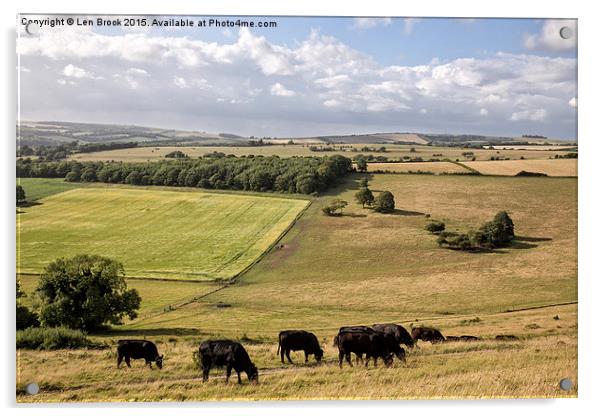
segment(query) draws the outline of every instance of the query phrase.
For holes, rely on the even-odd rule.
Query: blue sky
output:
[[[18,43],[21,60],[21,112],[24,118],[140,124],[261,136],[293,136],[395,131],[486,134],[497,135],[543,134],[551,137],[575,139],[577,107],[576,76],[576,38],[562,39],[558,29],[567,26],[576,34],[576,20],[488,19],[268,17],[240,17],[244,21],[277,21],[278,28],[141,28],[42,28],[39,37],[22,36]],[[240,18],[231,16],[217,19],[235,21]],[[207,16],[193,16],[193,21],[211,18]]]

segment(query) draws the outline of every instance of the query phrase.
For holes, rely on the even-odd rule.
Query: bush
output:
[[[437,221],[432,221],[428,223],[427,223],[425,227],[425,230],[433,234],[437,234],[445,230],[445,225],[443,222]]]
[[[379,194],[375,199],[374,206],[374,210],[378,212],[384,213],[388,213],[393,212],[395,208],[395,204],[394,197],[392,193],[388,191],[384,191]]]
[[[355,194],[355,198],[358,203],[362,204],[362,207],[365,207],[366,204],[371,206],[374,202],[374,198],[373,194],[368,187],[363,187]]]
[[[56,327],[54,328],[28,328],[24,330],[18,330],[16,333],[16,348],[49,350],[62,349],[69,349],[87,347],[93,345],[83,332],[62,327]]]
[[[338,199],[334,199],[336,200],[332,200],[329,204],[322,208],[322,210],[325,215],[332,216],[337,216],[342,215],[343,210],[348,204],[346,201]]]
[[[34,312],[30,311],[27,307],[20,305],[16,305],[16,330],[22,330],[31,327],[39,327],[40,323],[39,322],[38,315]]]

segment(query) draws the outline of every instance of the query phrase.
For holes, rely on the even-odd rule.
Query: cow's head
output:
[[[161,355],[157,357],[155,361],[158,368],[161,369],[162,369],[163,363],[163,355]]]
[[[386,367],[388,367],[392,366],[394,357],[393,353],[389,353],[383,357],[383,360]]]
[[[247,375],[250,381],[255,382],[253,383],[258,383],[258,371],[257,367],[253,364],[251,364],[247,371]]]
[[[320,347],[316,353],[315,352],[315,357],[317,362],[320,362],[323,356],[324,352]]]

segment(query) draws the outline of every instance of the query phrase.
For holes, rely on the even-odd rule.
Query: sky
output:
[[[194,22],[195,27],[150,27],[153,19],[165,21],[182,17],[148,16],[146,27],[123,26],[47,26],[42,22],[31,36],[19,18],[17,46],[21,119],[127,124],[244,135],[289,137],[384,132],[413,132],[515,136],[528,133],[571,140],[576,139],[577,103],[577,24],[576,20],[515,19],[369,18],[297,17],[225,17],[205,16],[183,17]],[[223,22],[272,22],[277,27],[197,26],[199,21],[211,19]],[[572,35],[567,40],[559,35],[561,27],[569,28]],[[26,20],[54,17],[26,15]]]

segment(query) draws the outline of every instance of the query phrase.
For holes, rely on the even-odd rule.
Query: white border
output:
[[[373,408],[378,412],[395,414],[406,413],[481,415],[486,411],[488,416],[542,412],[548,415],[594,413],[602,395],[598,391],[601,370],[600,345],[602,328],[599,324],[602,300],[600,267],[595,261],[600,247],[601,217],[599,192],[601,180],[599,167],[602,156],[600,128],[600,61],[601,18],[593,2],[560,1],[530,2],[523,0],[505,0],[497,2],[455,0],[399,2],[395,5],[376,0],[350,1],[305,0],[301,2],[225,0],[212,2],[173,0],[158,3],[105,0],[94,2],[55,0],[51,2],[40,0],[24,0],[17,2],[2,2],[3,93],[2,110],[3,132],[2,163],[0,167],[3,200],[2,249],[4,312],[3,338],[0,344],[4,370],[0,379],[3,404],[9,414],[81,415],[84,410],[89,415],[102,414],[108,410],[115,414],[140,413],[147,415],[164,415],[167,411],[182,414],[229,414],[234,412],[255,415],[298,415],[319,412],[361,416]],[[16,99],[15,70],[15,21],[18,12],[43,13],[199,14],[397,16],[519,17],[579,18],[579,143],[580,147],[579,176],[579,399],[535,400],[455,401],[360,402],[293,402],[219,403],[139,405],[70,405],[35,407],[15,405],[14,368],[14,276],[15,257],[14,170]]]

